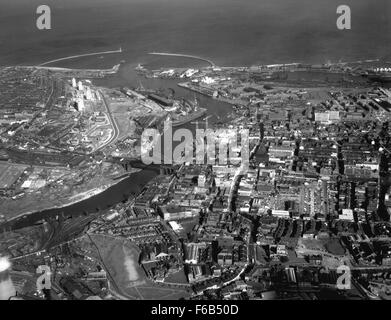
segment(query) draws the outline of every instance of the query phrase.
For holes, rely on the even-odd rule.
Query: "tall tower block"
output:
[[[78,83],[78,90],[83,91],[84,89],[83,84],[80,80]]]
[[[81,112],[85,110],[85,105],[84,100],[83,98],[79,98],[77,102],[78,106],[78,111]]]

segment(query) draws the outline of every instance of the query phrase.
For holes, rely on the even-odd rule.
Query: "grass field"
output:
[[[18,166],[6,163],[0,163],[0,188],[6,189],[11,187],[16,181],[27,167],[27,166]]]
[[[185,290],[174,288],[167,288],[156,285],[146,277],[144,272],[138,263],[139,251],[138,247],[128,240],[104,235],[91,235],[91,238],[99,250],[100,255],[106,270],[110,278],[112,284],[111,289],[120,297],[127,299],[144,299],[148,300],[161,299],[178,299],[182,297],[189,296]]]
[[[325,247],[327,251],[335,255],[341,255],[341,256],[345,255],[345,250],[342,246],[340,240],[336,238],[332,238],[334,239],[330,239],[325,243]]]

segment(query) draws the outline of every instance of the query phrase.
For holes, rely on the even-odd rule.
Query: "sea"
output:
[[[152,51],[185,53],[209,58],[219,66],[234,66],[296,62],[319,63],[368,59],[391,59],[391,2],[387,0],[44,0],[0,0],[0,65],[29,65],[72,55],[123,48],[123,54],[61,62],[60,66],[89,67],[111,66],[122,59],[130,63],[161,62],[158,58],[146,55]],[[351,30],[339,30],[336,25],[338,5],[348,5],[351,10]],[[36,23],[38,16],[37,7],[44,4],[51,8],[51,30],[38,30]],[[179,61],[169,58],[163,62],[176,65]]]

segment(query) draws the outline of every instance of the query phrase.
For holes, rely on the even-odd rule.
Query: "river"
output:
[[[16,229],[28,226],[49,217],[53,218],[57,216],[74,217],[106,210],[116,204],[140,193],[145,185],[159,174],[155,167],[148,167],[138,172],[132,174],[128,177],[99,194],[87,199],[71,205],[60,208],[51,209],[40,211],[24,216],[7,224],[2,225],[2,229]],[[113,88],[125,86],[130,87],[137,87],[141,81],[145,88],[161,89],[166,90],[170,88],[175,89],[175,97],[184,97],[188,99],[194,99],[195,95],[199,101],[201,106],[207,108],[207,115],[210,115],[209,123],[225,119],[227,114],[232,111],[232,105],[217,101],[213,99],[199,94],[195,94],[183,88],[177,87],[178,80],[160,79],[146,79],[135,72],[134,68],[137,64],[123,64],[117,74],[101,79],[97,79],[93,80],[95,85]],[[181,127],[190,129],[194,132],[195,124],[186,124]],[[164,65],[164,57],[161,65]],[[203,127],[200,123],[199,128]]]

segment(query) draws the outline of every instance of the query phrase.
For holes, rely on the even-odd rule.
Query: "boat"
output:
[[[140,80],[139,82],[139,86],[133,90],[136,91],[136,92],[144,95],[147,96],[150,94],[158,94],[159,92],[159,90],[157,90],[150,88],[145,88],[141,82]]]
[[[140,71],[144,71],[145,69],[145,67],[141,64],[140,63],[136,66],[138,67],[135,67],[135,70]]]
[[[194,102],[184,102],[184,105],[188,107],[191,111],[188,111],[185,115],[181,116],[175,120],[172,121],[172,126],[175,127],[180,126],[197,119],[203,116],[207,113],[207,109],[199,107],[198,101],[196,97],[194,97]]]
[[[378,73],[374,74],[369,74],[367,75],[368,79],[373,81],[385,83],[391,82],[391,73]]]
[[[136,68],[135,66],[135,72],[136,70],[137,74],[142,75],[147,77],[150,73],[144,66],[145,65],[139,64],[138,64]]]
[[[175,127],[183,125],[199,118],[203,116],[207,113],[207,109],[203,108],[199,108],[199,109],[184,116],[180,117],[176,120],[173,120],[172,122],[172,126]]]
[[[391,82],[391,68],[375,68],[377,69],[370,70],[370,71],[366,73],[366,75],[368,79],[373,81],[386,83],[387,82]]]

